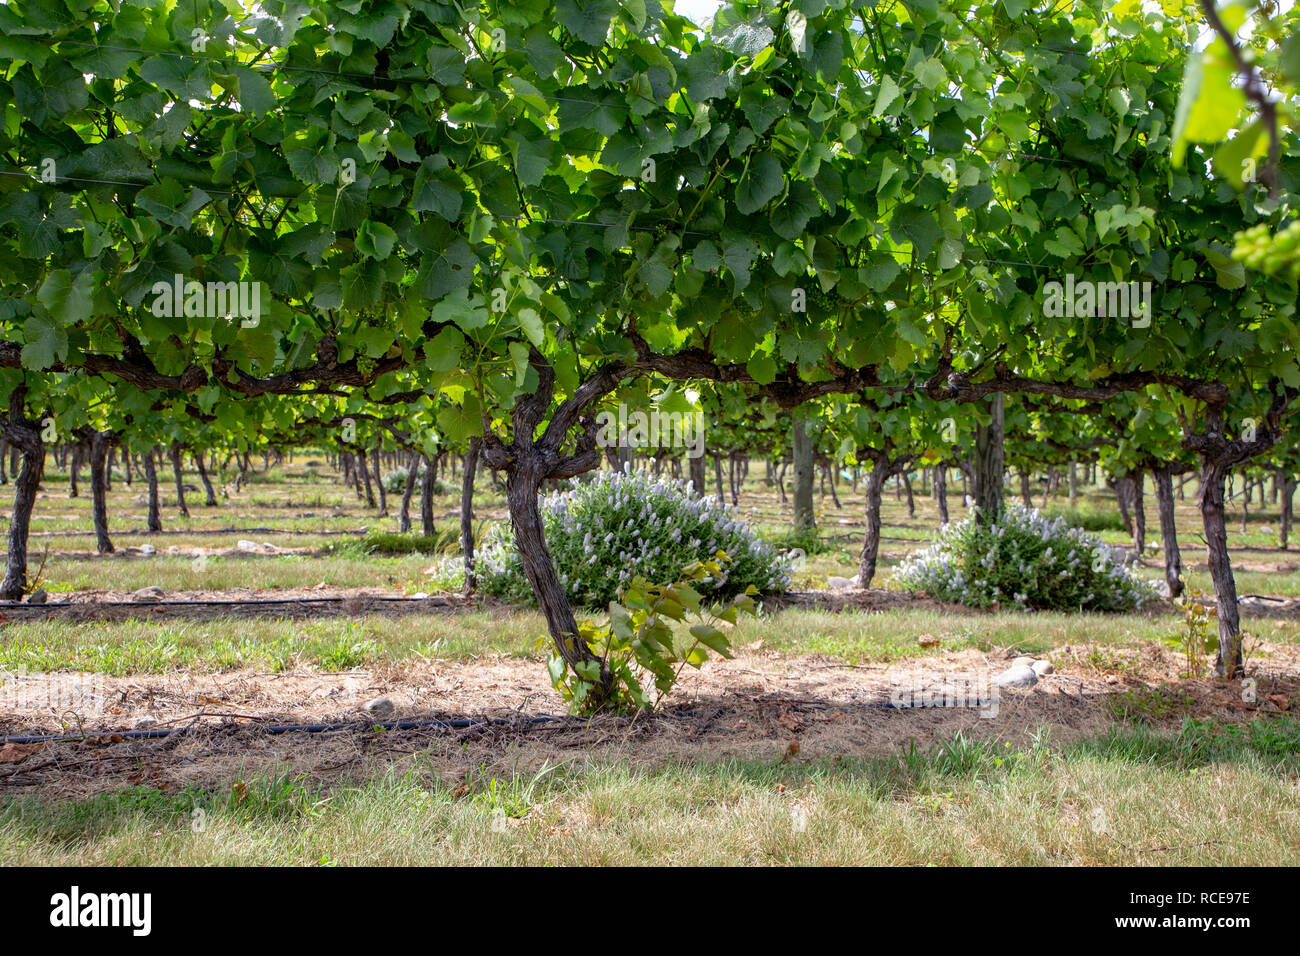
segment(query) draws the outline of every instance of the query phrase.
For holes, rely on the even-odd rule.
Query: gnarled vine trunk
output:
[[[380,447],[377,445],[372,451],[371,457],[379,499],[380,509],[379,516],[384,517],[388,515],[388,508],[386,490],[383,483],[382,476],[380,456]],[[364,466],[364,455],[363,457],[363,468]]]
[[[476,590],[477,582],[475,567],[475,544],[473,522],[473,491],[481,445],[481,439],[476,437],[470,439],[463,470],[460,506],[460,536],[464,562],[464,592],[471,595]]]
[[[941,524],[949,524],[949,515],[947,497],[947,469],[943,464],[935,468],[934,489]]]
[[[377,507],[369,469],[364,451],[359,451],[356,455],[356,467],[364,480],[364,490],[366,505],[371,508]]]
[[[1225,507],[1225,483],[1232,467],[1267,451],[1276,443],[1281,434],[1281,413],[1294,396],[1287,390],[1278,390],[1263,422],[1250,438],[1232,439],[1225,434],[1225,411],[1228,399],[1227,388],[1220,388],[1207,403],[1204,432],[1185,434],[1182,446],[1198,453],[1201,465],[1199,499],[1209,564],[1218,610],[1218,631],[1219,643],[1215,669],[1217,676],[1235,678],[1244,674],[1238,599],[1227,546]]]
[[[880,539],[881,519],[881,502],[884,483],[889,479],[889,452],[875,452],[871,454],[873,466],[867,476],[865,485],[866,503],[865,511],[866,527],[859,568],[859,587],[865,589],[869,587],[876,572]]]
[[[433,462],[426,457],[424,459],[425,468],[421,481],[421,500],[420,504],[422,527],[422,533],[427,536],[433,536],[435,532],[433,505],[435,474]]]
[[[1235,582],[1228,553],[1225,511],[1225,483],[1228,466],[1221,462],[1205,459],[1201,473],[1201,509],[1208,561],[1218,608],[1218,623],[1219,645],[1216,657],[1216,675],[1230,677],[1239,676],[1243,663],[1240,642],[1239,608]]]
[[[706,452],[703,439],[701,439],[698,447],[688,452],[688,459],[689,479],[692,485],[692,493],[697,496],[704,496],[706,492],[706,481],[707,477],[705,456]],[[695,457],[690,457],[693,453]]]
[[[90,437],[91,452],[90,459],[92,498],[92,519],[97,545],[97,552],[101,554],[113,553],[115,549],[108,533],[107,523],[106,500],[107,485],[106,474],[107,451],[109,446],[108,435],[100,431],[94,431]]]
[[[572,668],[598,659],[580,636],[576,619],[547,547],[538,499],[542,482],[546,475],[540,455],[534,452],[533,456],[518,456],[507,469],[506,495],[515,540],[525,575],[536,598],[558,651]],[[613,685],[607,668],[602,665],[602,680],[608,687]]]
[[[1281,484],[1279,542],[1281,550],[1288,550],[1288,540],[1293,518],[1293,499],[1297,485],[1296,479],[1288,474],[1284,474]]]
[[[7,442],[21,451],[21,466],[14,480],[14,499],[7,544],[7,566],[5,576],[0,585],[0,599],[15,601],[21,599],[27,585],[27,562],[30,522],[43,469],[45,453],[38,422],[27,420],[24,415],[26,388],[19,386],[10,393],[9,414],[3,425],[3,433]]]
[[[1113,480],[1113,489],[1118,509],[1127,534],[1131,536],[1135,535],[1135,529],[1130,505],[1131,499],[1131,480],[1127,474],[1115,476]]]
[[[989,399],[991,418],[990,424],[977,426],[976,435],[976,451],[974,465],[974,496],[978,522],[993,521],[1002,510],[1004,463],[1004,396],[999,392]]]
[[[540,439],[535,435],[552,401],[555,371],[536,348],[530,351],[530,362],[539,375],[536,393],[516,400],[512,413],[512,440],[508,446],[490,431],[482,439],[481,458],[490,468],[506,472],[506,496],[522,567],[544,616],[552,642],[570,667],[596,671],[591,693],[598,707],[613,693],[614,679],[606,663],[596,656],[579,633],[576,619],[546,544],[538,497],[543,480],[573,477],[598,466],[602,455],[596,443],[595,419],[583,417],[587,407],[615,389],[628,371],[621,363],[609,363],[588,378],[559,405]],[[570,430],[581,423],[582,433],[574,453],[565,455],[563,448]]]
[[[207,470],[204,459],[205,455],[202,451],[193,456],[193,460],[205,491],[205,507],[216,507],[218,503],[216,498],[214,489]]]
[[[1161,534],[1166,586],[1171,600],[1177,599],[1182,595],[1184,587],[1181,577],[1181,559],[1175,523],[1175,510],[1171,471],[1167,468],[1157,468],[1152,470],[1155,484]]]
[[[162,532],[162,525],[160,515],[159,488],[157,473],[154,457],[154,449],[150,448],[145,451],[142,457],[148,492],[147,528],[151,532]]]
[[[79,497],[79,482],[78,473],[84,457],[84,449],[79,441],[72,450],[69,472],[69,487],[68,498],[74,498]]]
[[[399,509],[399,532],[404,533],[409,532],[411,526],[410,515],[410,503],[418,475],[421,456],[417,453],[411,457]]]
[[[792,416],[792,454],[795,473],[793,501],[794,507],[794,526],[796,531],[806,531],[815,528],[814,506],[813,501],[814,470],[812,442],[808,434],[805,420],[796,411]]]
[[[188,517],[189,513],[185,500],[181,447],[178,442],[173,442],[169,452],[177,495],[177,506],[181,514]]]
[[[1144,504],[1145,473],[1139,469],[1132,473],[1130,486],[1132,497],[1133,519],[1133,544],[1135,552],[1140,556],[1144,554],[1146,538],[1146,518]]]

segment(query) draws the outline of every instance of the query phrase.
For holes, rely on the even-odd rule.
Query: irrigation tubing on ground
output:
[[[568,719],[561,715],[538,715],[518,718],[453,718],[393,721],[357,721],[321,724],[252,725],[268,734],[305,733],[322,733],[356,729],[410,730],[437,727],[443,729],[462,729],[478,726],[505,726],[521,723],[534,725]],[[63,734],[12,736],[0,737],[0,743],[27,744],[50,742],[67,742],[115,736],[127,739],[163,738],[189,729],[189,725],[181,727],[140,730],[102,730]]]
[[[465,718],[389,721],[357,721],[322,724],[255,725],[266,734],[307,733],[323,733],[357,729],[410,730],[436,727],[443,729],[465,729],[477,726],[508,726],[521,723],[532,725],[562,721],[570,718],[563,715],[538,715],[526,717],[506,718]],[[0,744],[30,744],[50,742],[70,742],[114,735],[126,739],[163,738],[188,729],[188,725],[184,727],[125,731],[103,730],[65,734],[10,736],[0,737]],[[959,706],[937,701],[932,703],[905,703],[889,700],[868,702],[856,706],[896,710],[922,709],[935,709]],[[695,711],[656,715],[680,719],[698,716]],[[992,698],[961,706],[984,707],[994,702]]]
[[[165,529],[158,531],[137,528],[114,530],[113,536],[119,539],[139,535],[206,535],[229,534],[297,534],[306,536],[335,535],[364,535],[369,527],[358,529],[319,529],[258,527],[246,528],[231,527],[211,529]],[[70,530],[29,531],[29,537],[93,537],[94,531]],[[289,520],[310,520],[305,518]],[[127,553],[123,551],[116,554]]]
[[[452,606],[452,602],[444,595],[435,595],[425,598],[357,595],[329,597],[237,600],[127,601],[95,601],[30,604],[19,602],[0,602],[0,609],[40,609],[51,610],[75,608],[142,608],[164,606],[246,606],[343,603],[350,601],[377,602],[403,604],[431,603],[433,607]]]

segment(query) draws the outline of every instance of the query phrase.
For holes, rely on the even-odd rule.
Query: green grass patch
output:
[[[120,676],[195,668],[219,671],[253,668],[281,672],[302,664],[339,672],[369,665],[425,659],[469,659],[479,655],[501,653],[521,657],[534,657],[537,638],[546,632],[541,618],[532,612],[497,612],[415,615],[391,618],[378,615],[310,621],[258,619],[156,622],[133,620],[109,624],[93,622],[28,621],[11,624],[0,630],[0,668],[45,672],[65,670]]]
[[[1044,512],[1044,516],[1050,519],[1064,518],[1069,525],[1091,532],[1101,532],[1106,531],[1124,533],[1126,529],[1122,519],[1117,510],[1103,510],[1099,508],[1068,508],[1051,507]]]
[[[253,775],[238,773],[222,786],[168,793],[139,786],[66,803],[28,796],[0,801],[0,864],[328,865],[337,864],[611,865],[630,864],[1113,865],[1147,863],[1194,865],[1294,865],[1300,861],[1300,823],[1294,814],[1300,723],[1276,717],[1241,727],[1188,722],[1178,733],[1160,735],[1137,726],[1058,748],[1042,733],[1015,742],[957,737],[866,760],[838,754],[804,761],[675,762],[653,768],[599,760],[491,772],[482,767],[459,780],[444,778],[418,753],[406,767],[326,789],[289,770]],[[1243,827],[1238,816],[1214,811],[1220,806],[1250,806],[1250,827]]]
[[[349,543],[363,555],[382,555],[386,556],[414,554],[429,555],[440,555],[459,550],[459,530],[448,527],[433,535],[371,531],[359,540]]]
[[[820,653],[852,663],[885,662],[974,647],[985,650],[995,647],[1010,648],[1025,654],[1047,653],[1056,646],[1090,644],[1133,646],[1165,637],[1177,626],[1174,618],[1138,614],[1114,615],[1106,614],[995,612],[903,608],[877,612],[846,611],[840,612],[792,609],[739,623],[732,641],[742,646],[761,638],[764,648],[791,654]],[[921,637],[939,637],[940,646],[926,649],[917,644]]]
[[[279,671],[301,664],[344,670],[379,662],[394,663],[429,658],[465,660],[488,653],[534,658],[536,641],[547,633],[541,616],[530,609],[499,609],[401,616],[367,615],[307,621],[269,618],[154,621],[135,619],[115,623],[38,620],[11,622],[0,628],[0,666],[38,671],[72,670],[122,676],[137,673],[160,673],[187,667],[225,671],[249,667]],[[1168,637],[1178,626],[1173,616],[941,611],[908,608],[877,612],[790,609],[741,620],[729,638],[740,649],[761,641],[761,649],[790,655],[819,654],[849,663],[889,662],[965,649],[1009,648],[1025,654],[1047,654],[1060,645],[1097,645],[1087,663],[1103,673],[1123,673],[1127,665],[1111,648],[1132,647]],[[1275,641],[1300,641],[1300,621],[1259,621],[1248,621],[1247,629]],[[938,647],[921,647],[922,637],[939,637]]]

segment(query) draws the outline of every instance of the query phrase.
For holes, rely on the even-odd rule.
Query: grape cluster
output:
[[[817,310],[822,314],[832,314],[838,312],[843,304],[837,293],[823,291],[819,282],[815,280],[806,286],[809,311]]]
[[[1270,233],[1268,224],[1260,224],[1243,231],[1237,235],[1233,258],[1256,270],[1272,276],[1281,276],[1295,283],[1300,277],[1300,219],[1275,234]]]

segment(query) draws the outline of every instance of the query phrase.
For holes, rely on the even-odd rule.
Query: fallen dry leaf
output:
[[[6,764],[17,763],[39,750],[41,746],[33,744],[5,743],[0,749],[0,764]]]
[[[1286,710],[1289,708],[1290,698],[1284,694],[1268,694],[1267,699],[1274,704],[1281,710]]]
[[[797,732],[802,729],[799,721],[793,715],[788,712],[781,712],[776,719],[777,722],[790,731]]]
[[[942,642],[939,638],[927,633],[919,636],[916,642],[922,647],[932,647],[937,646]]]

